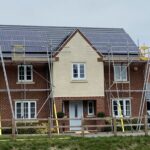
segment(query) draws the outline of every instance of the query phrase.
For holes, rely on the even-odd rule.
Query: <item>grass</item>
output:
[[[0,150],[149,150],[150,148],[150,137],[148,136],[126,137],[105,137],[87,138],[77,137],[61,136],[57,137],[57,136],[50,139],[46,137],[34,137],[30,136],[32,137],[23,137],[18,138],[15,140],[13,140],[7,137],[0,137]]]

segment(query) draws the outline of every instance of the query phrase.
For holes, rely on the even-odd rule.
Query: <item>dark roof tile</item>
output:
[[[24,45],[27,47],[25,48],[27,52],[46,52],[48,46],[51,44],[53,52],[59,46],[68,36],[69,35],[77,29],[79,29],[91,43],[95,48],[103,54],[106,54],[110,52],[118,54],[126,54],[129,52],[133,54],[138,54],[138,48],[130,37],[123,29],[119,28],[101,28],[79,27],[66,27],[44,26],[29,26],[9,25],[0,25],[0,44],[2,48],[2,51],[9,52],[13,51],[12,50],[14,45]]]

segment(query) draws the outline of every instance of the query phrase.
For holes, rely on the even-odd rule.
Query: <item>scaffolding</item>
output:
[[[142,93],[140,107],[139,112],[139,116],[137,124],[140,124],[138,125],[137,125],[137,129],[140,130],[141,128],[142,119],[144,111],[144,109],[146,102],[146,95],[148,91],[145,92],[145,91],[147,88],[148,82],[149,84],[150,72],[150,54],[149,50],[150,51],[148,46],[143,45],[143,46],[140,47],[141,53],[141,59],[146,61],[145,71],[144,76],[143,91]]]
[[[56,105],[54,97],[53,72],[54,53],[57,53],[57,51],[53,51],[53,44],[52,40],[43,41],[50,44],[47,44],[47,46],[40,46],[46,50],[46,51],[43,55],[38,54],[32,55],[28,53],[26,53],[26,47],[34,47],[34,45],[26,46],[26,41],[25,36],[22,41],[21,41],[17,44],[13,45],[13,40],[16,44],[16,40],[11,39],[13,51],[11,54],[3,54],[3,51],[0,47],[0,55],[4,76],[6,85],[6,89],[0,89],[0,92],[7,92],[10,106],[11,107],[12,119],[15,119],[14,109],[13,107],[11,93],[20,92],[22,93],[22,99],[26,99],[27,97],[27,92],[47,92],[47,97],[43,102],[43,103],[38,111],[36,115],[36,117],[38,117],[40,113],[48,101],[49,101],[50,112],[49,117],[52,118],[56,118],[56,128],[58,135],[59,133],[59,126],[58,122],[57,115]],[[150,60],[144,57],[145,56],[134,55],[130,52],[130,48],[132,48],[127,41],[125,48],[126,48],[126,52],[125,55],[115,55],[112,49],[117,48],[119,48],[119,46],[111,46],[110,44],[110,49],[108,53],[103,59],[105,64],[103,65],[107,65],[108,71],[108,83],[106,83],[105,88],[105,92],[107,99],[107,103],[108,107],[109,115],[113,117],[116,116],[113,114],[112,107],[113,99],[117,99],[118,100],[124,98],[128,98],[132,99],[132,93],[141,93],[141,102],[139,110],[139,118],[137,124],[141,124],[145,103],[145,96],[146,92],[150,92],[150,91],[146,89],[146,86],[149,81],[150,65],[149,67]],[[33,72],[36,74],[43,80],[48,83],[48,87],[43,89],[31,89],[27,88],[25,83],[21,83],[21,87],[20,89],[16,89],[10,88],[5,67],[5,63],[12,63],[12,62],[16,64],[21,64],[25,65],[29,63],[31,64],[35,62],[40,63],[46,63],[48,67],[48,73],[47,78],[44,77],[33,68]],[[143,89],[132,89],[131,86],[131,79],[130,74],[131,76],[130,68],[133,63],[142,63],[147,64],[145,70],[145,79],[143,85]],[[120,71],[120,75],[121,74],[126,70],[127,70],[127,78],[128,80],[124,82],[123,80],[118,82],[114,82],[111,75],[112,75],[112,69],[114,72],[114,68],[116,64],[125,64],[125,65],[124,69]],[[123,113],[121,102],[117,103],[119,111],[120,121],[121,119],[122,130],[124,133],[124,127],[123,123],[124,111]],[[11,59],[3,59],[7,56],[11,57],[9,58]],[[137,129],[140,129],[140,125],[139,128]]]
[[[130,51],[131,45],[130,47],[127,41],[127,48],[126,55],[124,56],[118,56],[114,54],[112,50],[113,46],[110,46],[110,50],[106,58],[104,58],[105,63],[107,63],[108,73],[108,82],[106,86],[105,84],[105,90],[107,101],[107,103],[109,111],[109,115],[113,117],[117,116],[114,114],[113,105],[113,100],[117,100],[118,101],[117,105],[118,105],[116,109],[117,109],[121,123],[123,133],[124,131],[123,121],[122,118],[125,117],[123,110],[123,103],[122,106],[118,100],[125,99],[127,99],[125,98],[132,100],[132,93],[140,93],[141,95],[141,97],[139,109],[139,116],[137,122],[137,128],[139,131],[141,126],[143,115],[144,115],[145,101],[146,100],[145,96],[147,92],[150,92],[150,90],[148,89],[146,89],[146,84],[147,85],[149,81],[150,69],[149,55],[148,53],[144,51],[144,55],[143,52],[141,50],[139,51],[140,55],[134,56]],[[130,72],[132,64],[136,64],[137,63],[142,64],[140,63],[146,64],[145,69],[145,75],[143,85],[144,86],[140,88],[142,89],[133,89],[132,85],[131,84],[131,76],[130,78],[131,72]],[[127,75],[127,80],[125,81],[115,81],[115,79],[112,79],[112,72],[115,72],[115,65],[117,65],[118,64],[125,64],[126,68],[125,66],[120,72],[121,75],[126,69]],[[149,48],[146,46],[143,48],[142,46],[142,50],[146,50]],[[139,69],[135,67],[135,71],[137,69]],[[130,114],[131,112],[131,107],[130,109]]]
[[[42,110],[48,101],[49,101],[49,110],[50,112],[49,117],[51,118],[55,117],[56,118],[57,132],[59,135],[59,126],[57,118],[57,113],[55,101],[53,96],[54,90],[53,79],[52,74],[53,76],[53,60],[54,62],[53,56],[53,52],[51,48],[52,46],[52,42],[49,44],[49,40],[45,41],[41,41],[47,43],[48,43],[47,46],[43,45],[44,46],[35,46],[36,48],[39,47],[46,50],[47,51],[43,54],[40,54],[40,52],[35,54],[29,53],[26,52],[26,48],[34,47],[34,45],[27,46],[25,37],[23,37],[23,40],[11,40],[12,50],[10,53],[5,53],[1,47],[0,45],[0,58],[2,66],[4,76],[6,87],[6,89],[0,89],[0,92],[4,93],[7,92],[8,96],[8,98],[11,110],[12,117],[12,121],[16,119],[14,111],[13,103],[11,93],[15,93],[20,92],[22,96],[21,95],[21,99],[26,100],[27,98],[27,92],[47,92],[47,97],[43,102],[38,111],[36,114],[35,118],[38,118],[39,115]],[[47,76],[49,73],[49,76],[45,77],[39,73],[32,67],[32,72],[36,74],[39,77],[46,82],[49,87],[45,88],[47,89],[43,89],[37,88],[38,89],[32,88],[27,88],[26,83],[21,81],[20,86],[21,84],[21,88],[18,89],[14,88],[10,88],[5,64],[7,64],[8,63],[13,63],[16,65],[20,64],[21,65],[28,65],[34,63],[47,64],[48,67],[47,72]],[[0,135],[1,133],[1,113],[0,115]],[[17,127],[15,123],[16,134],[17,132]],[[54,110],[54,114],[53,116],[53,112]],[[20,44],[15,44],[18,43]]]

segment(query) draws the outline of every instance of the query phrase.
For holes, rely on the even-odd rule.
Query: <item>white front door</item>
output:
[[[148,123],[150,123],[150,100],[148,98],[147,103],[147,109],[148,119]]]
[[[70,118],[77,118],[75,119],[79,118],[80,120],[70,120],[70,126],[79,126],[77,127],[70,127],[70,130],[81,130],[81,129],[80,125],[81,127],[81,119],[83,115],[83,102],[81,101],[70,101],[69,104],[69,114]]]

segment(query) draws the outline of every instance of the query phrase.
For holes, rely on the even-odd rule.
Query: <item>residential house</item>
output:
[[[143,90],[145,66],[146,62],[140,60],[138,48],[128,34],[122,28],[105,28],[71,27],[58,27],[36,26],[0,25],[0,44],[3,55],[10,92],[14,114],[16,119],[27,119],[46,118],[52,115],[52,98],[56,103],[57,112],[63,111],[67,117],[73,118],[90,117],[96,117],[99,112],[103,112],[107,116],[119,116],[118,102],[121,106],[122,112],[125,117],[138,116],[141,105],[141,101]],[[11,118],[12,116],[10,105],[8,98],[8,90],[6,87],[6,81],[4,77],[4,71],[2,65],[0,67],[0,110],[2,118]],[[76,125],[77,126],[81,125],[81,120],[70,120],[69,124],[72,126]],[[70,128],[70,130],[79,130],[79,128]],[[144,113],[146,113],[145,104],[144,106]]]

